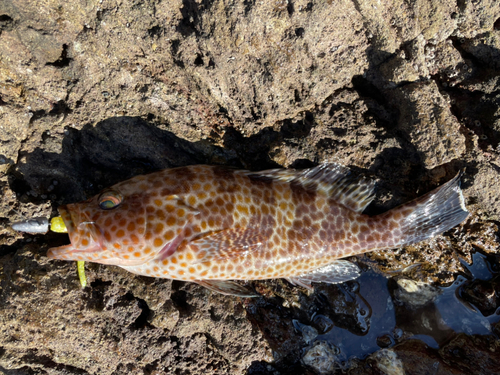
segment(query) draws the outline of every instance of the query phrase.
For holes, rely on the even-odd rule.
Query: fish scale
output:
[[[356,278],[360,272],[356,265],[340,258],[375,250],[387,249],[422,240],[455,226],[468,215],[459,186],[459,176],[424,196],[380,215],[371,217],[361,213],[373,199],[374,181],[356,177],[345,167],[330,163],[300,171],[279,169],[257,172],[202,165],[175,168],[133,178],[115,185],[87,201],[60,207],[59,211],[69,233],[71,245],[49,249],[48,256],[57,259],[85,261],[117,265],[136,274],[195,282],[222,293],[251,297],[256,294],[230,280],[253,280],[275,278],[286,278],[293,283],[307,287],[313,282],[340,282]]]

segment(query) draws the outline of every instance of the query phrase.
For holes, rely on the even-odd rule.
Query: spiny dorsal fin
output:
[[[334,199],[339,203],[356,212],[361,213],[370,204],[374,197],[373,193],[374,191],[375,181],[363,177],[359,178],[353,175],[349,169],[336,163],[325,163],[313,168],[298,171],[287,169],[276,169],[254,173],[257,175],[265,176],[287,182],[297,182],[307,188],[320,190]]]

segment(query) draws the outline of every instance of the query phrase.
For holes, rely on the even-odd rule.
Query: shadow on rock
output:
[[[240,166],[235,153],[202,141],[194,143],[186,141],[139,118],[129,117],[116,117],[100,122],[96,126],[86,125],[80,130],[66,128],[61,153],[48,152],[38,149],[22,158],[23,161],[11,169],[9,181],[12,190],[21,196],[21,200],[38,202],[50,199],[58,204],[83,200],[108,186],[140,174],[148,173],[165,168],[196,164],[220,164]]]

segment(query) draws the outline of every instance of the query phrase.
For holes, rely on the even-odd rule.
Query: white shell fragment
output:
[[[13,223],[11,227],[16,231],[21,232],[35,233],[44,234],[49,231],[49,222],[47,218],[40,217],[38,218],[33,218]]]

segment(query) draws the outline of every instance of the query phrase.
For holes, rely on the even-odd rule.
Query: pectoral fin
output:
[[[258,227],[252,225],[247,227],[239,227],[226,229],[214,232],[208,233],[197,239],[189,243],[186,247],[195,247],[203,250],[204,257],[196,259],[195,263],[202,263],[210,261],[224,260],[247,256],[264,249],[267,238],[264,237]]]

